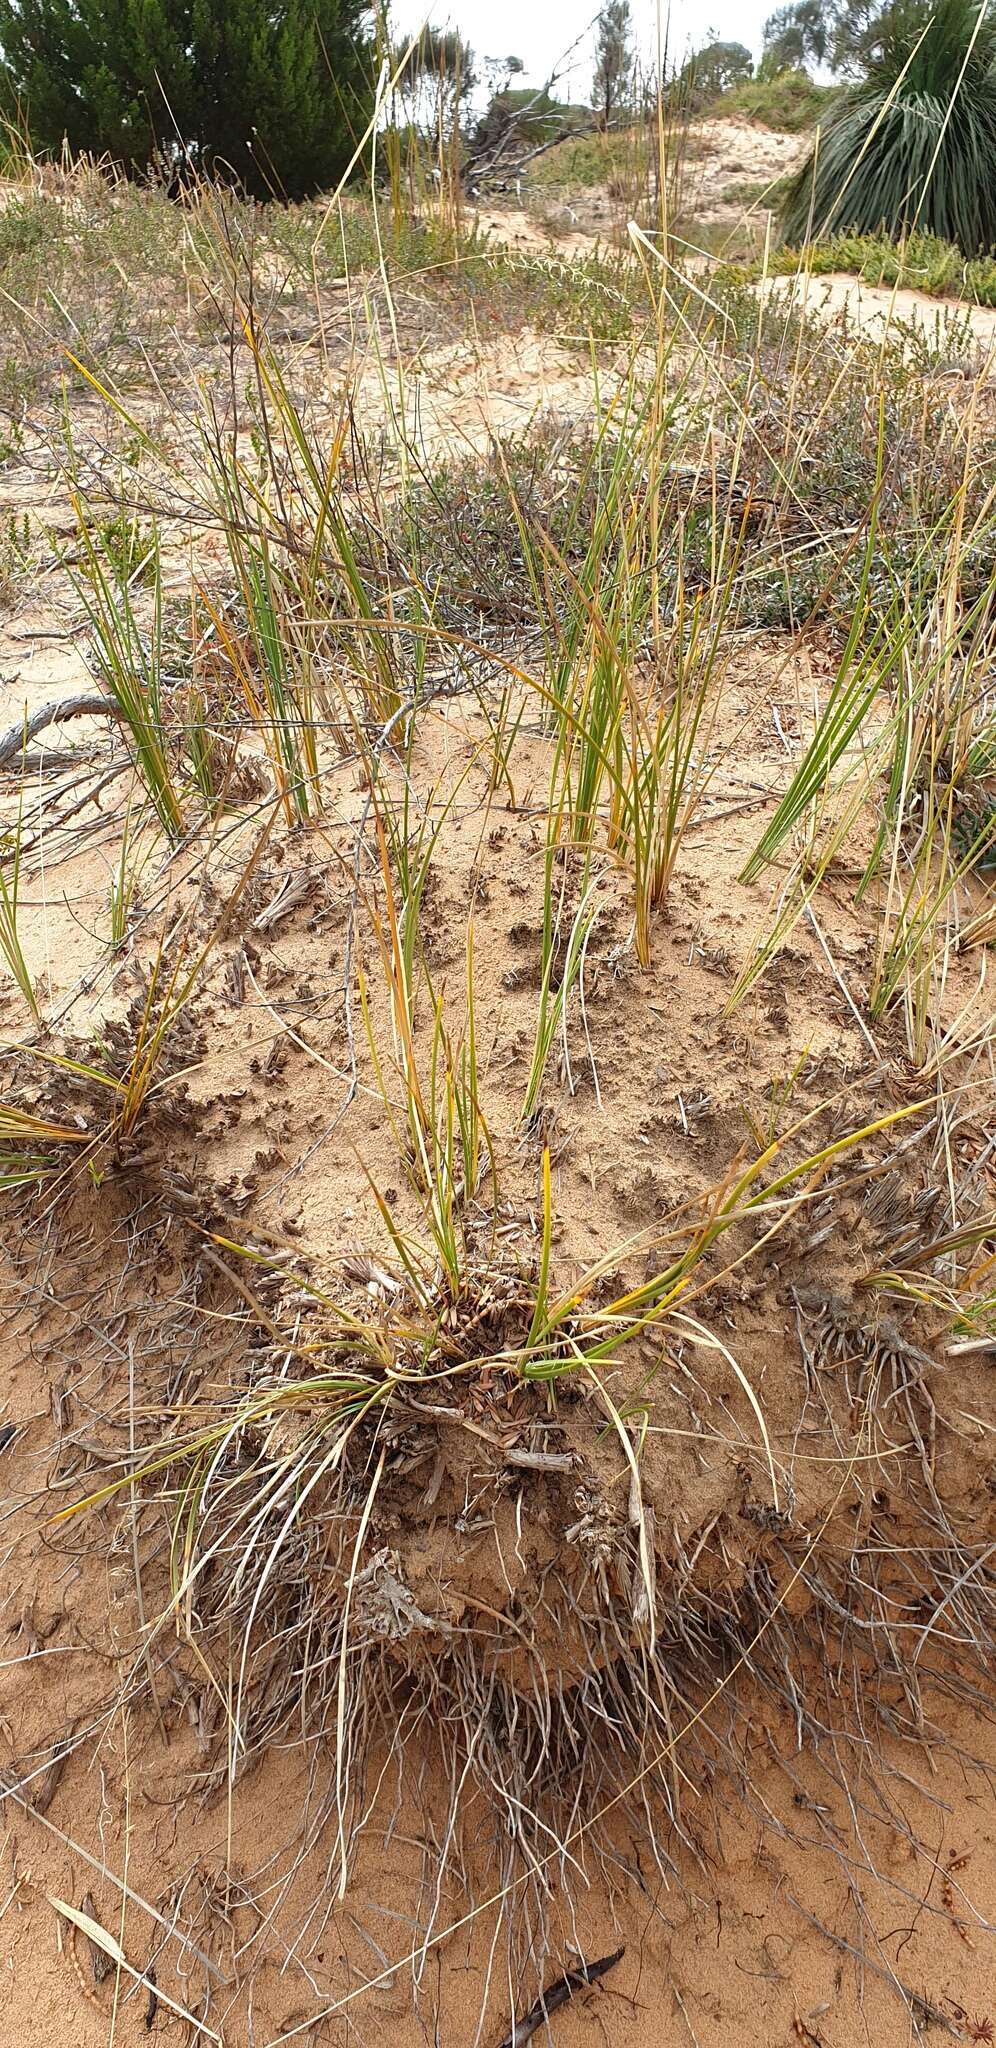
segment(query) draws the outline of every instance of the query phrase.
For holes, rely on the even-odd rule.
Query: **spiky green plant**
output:
[[[19,795],[18,811],[13,830],[0,840],[0,954],[31,1011],[36,1022],[40,1020],[40,1009],[31,973],[23,952],[18,926],[19,895],[22,842],[24,787],[22,782]]]
[[[170,839],[179,840],[184,832],[184,816],[174,776],[169,739],[164,721],[161,685],[163,586],[158,532],[154,533],[141,566],[144,580],[151,585],[148,630],[143,632],[136,604],[133,575],[124,574],[87,516],[85,505],[74,487],[72,498],[79,528],[80,566],[74,581],[90,625],[90,659],[98,681],[117,710],[138,774],[144,783],[160,823]]]
[[[790,243],[818,239],[835,227],[900,235],[915,228],[946,238],[971,256],[996,244],[996,11],[988,0],[942,0],[933,8],[919,0],[896,0],[885,17],[881,45],[862,80],[834,102],[815,147],[785,196],[781,226]]]

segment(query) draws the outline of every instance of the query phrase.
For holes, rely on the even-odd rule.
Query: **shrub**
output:
[[[931,17],[918,0],[898,0],[889,13],[880,49],[868,63],[867,76],[834,102],[816,148],[791,186],[782,215],[783,232],[790,242],[822,236],[835,227],[895,235],[917,227],[958,245],[969,256],[996,245],[996,16],[991,7],[980,24],[976,0],[940,0]]]
[[[181,0],[115,0],[0,0],[0,103],[10,117],[26,118],[36,147],[58,151],[67,138],[72,151],[108,155],[131,173],[144,171],[156,158],[180,165],[186,155],[197,169],[234,177],[252,192],[297,198],[336,182],[368,120],[373,91],[361,0]]]
[[[758,78],[735,87],[725,94],[717,110],[725,114],[735,114],[781,133],[795,133],[814,126],[832,102],[837,88],[816,84],[802,69],[789,69],[767,78]]]
[[[718,281],[739,284],[758,280],[762,273],[793,276],[802,269],[815,277],[840,273],[853,275],[872,285],[911,288],[936,297],[954,297],[983,306],[996,307],[996,257],[986,254],[966,259],[956,244],[917,230],[897,242],[877,233],[835,232],[816,243],[797,248],[784,244],[747,263],[723,264]]]

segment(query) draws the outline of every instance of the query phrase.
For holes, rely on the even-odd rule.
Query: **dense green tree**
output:
[[[767,18],[764,28],[764,48],[758,72],[762,79],[769,79],[786,70],[804,69],[809,65],[822,65],[827,61],[832,35],[829,8],[819,0],[790,0]]]
[[[783,232],[792,243],[839,227],[897,235],[917,227],[958,245],[968,256],[996,246],[996,6],[989,4],[980,15],[979,0],[896,0],[881,16],[864,62],[864,77],[835,99],[821,129],[819,145],[799,172],[787,195],[782,216]]]
[[[373,105],[373,73],[364,0],[0,0],[0,96],[8,113],[18,108],[36,147],[59,149],[65,136],[72,149],[107,153],[131,172],[142,172],[157,157],[233,176],[259,195],[273,191],[294,199],[333,183],[343,170]]]
[[[669,102],[679,111],[690,115],[702,111],[727,90],[750,81],[754,74],[753,58],[746,46],[733,42],[713,40],[691,54],[676,74],[668,93]]]
[[[690,56],[679,74],[679,83],[706,101],[737,85],[750,81],[753,76],[753,60],[750,50],[739,42],[712,41]]]

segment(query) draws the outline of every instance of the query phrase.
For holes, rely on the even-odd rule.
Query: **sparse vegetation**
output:
[[[903,287],[986,306],[996,306],[996,258],[986,255],[967,259],[957,245],[930,234],[914,233],[897,241],[880,234],[837,233],[796,250],[784,244],[768,252],[763,266],[769,275],[793,276],[802,269],[814,276],[841,273],[856,276],[871,284]],[[761,260],[752,266],[729,267],[727,275],[744,279],[761,275]]]
[[[259,204],[204,179],[175,199],[90,162],[26,171],[0,258],[19,437],[0,482],[18,522],[8,602],[28,593],[22,733],[0,734],[3,1288],[17,1594],[0,1690],[20,1848],[7,1905],[18,1920],[56,1908],[81,1941],[50,2002],[86,1991],[120,2037],[144,2015],[87,1963],[84,1939],[144,1986],[145,2020],[239,2048],[382,2024],[400,2041],[520,2040],[563,1968],[585,1989],[611,1954],[659,2037],[662,1986],[691,2038],[748,2036],[703,1971],[702,1908],[749,1871],[751,1919],[791,1913],[833,1989],[834,2023],[858,2040],[983,2009],[992,1948],[965,1849],[985,1780],[996,1592],[987,1504],[994,1480],[991,908],[996,838],[994,383],[968,332],[935,347],[920,329],[868,335],[727,270],[686,272],[648,132],[608,132],[563,143],[579,183],[598,158],[638,196],[625,242],[570,262],[477,233],[460,183],[462,43],[431,33],[442,112],[429,165],[414,110],[366,135],[367,185],[311,205]],[[744,1953],[744,1913],[715,1913],[708,1949],[764,1986],[763,2039],[822,2039],[818,1991],[783,1952]],[[954,283],[949,246],[915,235],[819,245],[871,274]],[[15,2030],[37,1994],[12,1967]]]

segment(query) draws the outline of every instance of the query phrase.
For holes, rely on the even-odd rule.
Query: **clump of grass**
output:
[[[13,978],[35,1021],[39,1023],[41,1013],[32,977],[25,958],[18,929],[23,829],[23,812],[24,790],[22,783],[19,793],[17,818],[11,832],[0,839],[0,951]]]
[[[162,578],[158,536],[154,535],[138,566],[151,589],[151,617],[146,632],[139,621],[130,575],[122,573],[119,549],[110,555],[85,516],[81,500],[75,499],[82,560],[77,586],[90,624],[92,657],[97,679],[115,706],[130,745],[136,769],[144,783],[162,827],[171,839],[180,839],[186,825],[173,771],[172,751],[164,721],[162,693]]]
[[[252,324],[248,329],[254,369],[257,473],[252,475],[212,416],[203,423],[208,490],[228,548],[247,631],[248,651],[205,591],[200,597],[228,654],[250,710],[261,716],[272,762],[289,815],[305,818],[320,800],[317,742],[319,720],[342,740],[358,719],[331,661],[337,654],[361,692],[360,715],[384,724],[396,714],[404,696],[391,620],[381,620],[379,598],[360,559],[344,500],[345,422],[328,443],[313,432],[264,333]]]
[[[552,811],[576,844],[591,849],[603,814],[607,847],[631,868],[634,880],[636,952],[643,966],[650,963],[652,913],[666,902],[683,841],[710,779],[709,743],[721,699],[725,636],[733,619],[746,526],[737,500],[737,474],[692,476],[691,484],[712,506],[710,575],[689,589],[696,564],[686,541],[687,472],[675,459],[688,428],[681,422],[688,372],[667,378],[674,330],[661,336],[649,392],[631,374],[601,420],[573,505],[567,534],[577,547],[576,565],[516,510],[528,578],[543,630],[546,654],[541,691],[546,716],[555,734]],[[593,518],[586,526],[582,509],[590,493],[594,500]]]
[[[350,1256],[369,1289],[354,1307],[339,1285],[324,1286],[225,1234],[207,1233],[210,1257],[272,1355],[272,1373],[257,1360],[252,1388],[185,1434],[147,1445],[128,1468],[58,1514],[61,1520],[152,1483],[172,1500],[169,1615],[195,1642],[218,1628],[233,1655],[229,1767],[232,1771],[290,1719],[323,1711],[301,1679],[302,1660],[272,1661],[271,1603],[290,1582],[296,1587],[292,1630],[311,1630],[315,1593],[335,1590],[324,1641],[334,1707],[340,1891],[346,1887],[352,1838],[355,1749],[369,1718],[371,1683],[396,1740],[400,1700],[383,1689],[392,1669],[409,1685],[443,1673],[476,1726],[476,1700],[489,1674],[490,1726],[505,1691],[495,1680],[494,1653],[522,1641],[522,1624],[489,1609],[488,1630],[453,1631],[444,1614],[422,1613],[405,1589],[405,1521],[398,1492],[410,1463],[395,1452],[429,1416],[483,1439],[498,1464],[565,1478],[566,1496],[545,1495],[545,1527],[566,1511],[577,1522],[579,1482],[594,1504],[594,1479],[562,1452],[504,1446],[495,1433],[499,1417],[532,1413],[539,1433],[568,1411],[585,1417],[614,1451],[624,1491],[633,1598],[621,1607],[603,1572],[587,1575],[577,1663],[557,1657],[544,1692],[544,1725],[538,1749],[510,1739],[501,1769],[486,1748],[480,1785],[499,1805],[518,1788],[515,1840],[552,1824],[546,1770],[558,1702],[568,1687],[578,1713],[577,1682],[598,1646],[593,1685],[609,1644],[610,1682],[628,1689],[631,1668],[653,1664],[659,1639],[673,1646],[665,1598],[658,1584],[654,1525],[644,1497],[641,1458],[649,1424],[654,1365],[641,1346],[670,1317],[686,1339],[714,1350],[749,1405],[780,1529],[783,1493],[763,1405],[732,1351],[691,1312],[695,1302],[800,1213],[832,1163],[912,1113],[907,1108],[783,1163],[809,1121],[804,1118],[744,1169],[735,1165],[671,1231],[611,1250],[578,1278],[557,1282],[550,1155],[544,1150],[538,1240],[532,1257],[500,1263],[492,1241],[483,1261],[468,1260],[456,1301],[435,1253],[390,1233],[399,1266]],[[381,1560],[381,1529],[390,1528],[393,1579],[407,1623],[393,1632],[400,1664],[383,1659],[383,1637],[364,1631],[366,1554]],[[649,1748],[639,1689],[633,1717],[592,1712],[602,1770],[607,1739],[644,1764]],[[608,1278],[635,1249],[655,1253],[651,1276],[632,1287],[606,1286]],[[708,1260],[730,1234],[755,1224],[752,1245],[717,1269]],[[317,1520],[325,1533],[319,1570],[301,1556]],[[278,1301],[284,1289],[295,1294],[293,1327],[284,1328]],[[453,1538],[448,1584],[458,1585],[463,1550]],[[446,1726],[466,1728],[465,1716],[446,1716]],[[231,1556],[231,1570],[211,1570],[219,1558]],[[544,1670],[538,1646],[528,1669]]]
[[[520,1116],[525,1125],[534,1117],[539,1106],[541,1089],[558,1032],[562,1037],[564,1070],[569,1089],[573,1090],[567,1034],[569,1004],[575,988],[582,988],[586,954],[598,913],[595,882],[585,874],[583,891],[572,915],[565,903],[569,869],[560,840],[560,815],[555,809],[550,818],[544,868],[544,890],[540,966],[541,974],[534,1047]],[[559,867],[561,877],[559,890],[555,879]]]
[[[907,630],[896,601],[888,630],[868,632],[871,611],[869,591],[882,479],[883,429],[880,409],[878,473],[860,575],[858,597],[849,632],[829,694],[812,739],[786,791],[741,874],[741,880],[754,880],[764,865],[770,862],[801,819],[823,799],[836,769],[863,728],[869,712],[906,644]]]
[[[204,943],[193,950],[182,928],[160,937],[123,1019],[107,1020],[89,1042],[62,1052],[34,1045],[26,1055],[31,1107],[16,1101],[0,1102],[0,1136],[11,1147],[6,1166],[16,1172],[18,1157],[32,1158],[44,1144],[52,1149],[51,1170],[64,1172],[81,1147],[86,1166],[97,1179],[119,1157],[152,1103],[172,1089],[183,1088],[185,1076],[203,1052],[203,1040],[191,1013],[193,999],[221,934],[249,884],[269,838],[276,813],[274,807]],[[114,896],[124,935],[130,898],[130,809]],[[67,1090],[74,1110],[72,1123],[63,1114]]]
[[[885,881],[868,995],[870,1015],[877,1019],[901,994],[905,1003],[909,1051],[918,1066],[927,1058],[929,1014],[946,979],[957,899],[973,876],[983,875],[996,858],[996,807],[979,796],[978,770],[985,769],[986,749],[976,736],[976,708],[984,689],[996,579],[970,609],[959,603],[960,527],[956,521],[951,543],[948,583],[936,594],[932,615],[919,628],[916,660],[908,658],[898,684],[891,771],[883,805],[883,821],[863,888],[872,874]]]
[[[12,603],[19,594],[32,561],[32,541],[29,517],[27,512],[19,518],[11,512],[0,529],[0,603]],[[4,447],[0,443],[0,463],[4,458]],[[13,443],[10,443],[7,452],[14,453]]]
[[[111,944],[115,951],[120,950],[128,939],[132,917],[138,898],[142,863],[134,859],[132,816],[132,805],[129,800],[122,825],[120,847],[115,871],[111,877],[109,889],[110,929]]]
[[[448,813],[470,768],[458,780],[434,825],[427,805],[412,843],[409,831],[411,777],[405,768],[402,806],[397,814],[384,785],[371,789],[377,833],[383,912],[373,910],[374,932],[389,1010],[392,1042],[391,1066],[379,1047],[365,976],[360,976],[360,1001],[376,1084],[403,1163],[428,1225],[441,1273],[455,1301],[466,1286],[468,1252],[464,1216],[477,1197],[487,1165],[492,1177],[492,1216],[497,1198],[494,1152],[483,1104],[478,1048],[473,915],[467,923],[463,1022],[456,1038],[447,1026],[443,998],[434,988],[420,950],[420,915],[430,877],[434,847]],[[411,1284],[423,1295],[427,1277],[412,1264],[406,1242],[377,1188],[373,1197]],[[433,1016],[427,1055],[420,1054],[417,1014],[420,991],[428,1001]],[[401,902],[397,900],[392,863],[400,882]],[[400,1092],[400,1102],[391,1087],[391,1069]]]
[[[194,974],[183,975],[184,954],[181,946],[170,970],[160,943],[140,995],[131,1004],[127,1019],[89,1049],[87,1058],[80,1052],[58,1053],[39,1047],[34,1056],[57,1093],[62,1082],[87,1104],[74,1125],[59,1121],[56,1116],[42,1117],[8,1102],[0,1105],[3,1132],[7,1139],[29,1145],[41,1137],[57,1148],[83,1146],[94,1156],[130,1138],[149,1099],[173,1075],[164,1070],[166,1047],[183,1015],[200,962],[195,965]]]
[[[737,979],[727,1008],[733,1009],[769,963],[809,904],[863,812],[879,813],[878,829],[858,896],[866,893],[874,877],[886,876],[867,998],[870,1017],[877,1020],[901,994],[907,1005],[909,1054],[918,1066],[926,1059],[929,1006],[946,971],[949,937],[946,918],[957,891],[991,859],[994,827],[987,804],[974,818],[961,793],[975,786],[970,763],[980,764],[974,719],[987,657],[996,588],[992,575],[975,600],[967,603],[962,574],[969,533],[964,525],[975,435],[968,423],[962,488],[928,545],[922,575],[897,582],[889,611],[881,621],[871,587],[882,473],[881,459],[862,563],[857,606],[834,681],[802,758],[740,877],[753,881],[796,834],[797,851],[788,876],[780,885],[776,918]],[[946,560],[945,578],[938,589],[933,565]]]
[[[0,1192],[6,1193],[28,1188],[36,1188],[57,1174],[64,1164],[67,1148],[89,1145],[90,1137],[86,1130],[22,1110],[8,1103],[0,1103]]]

